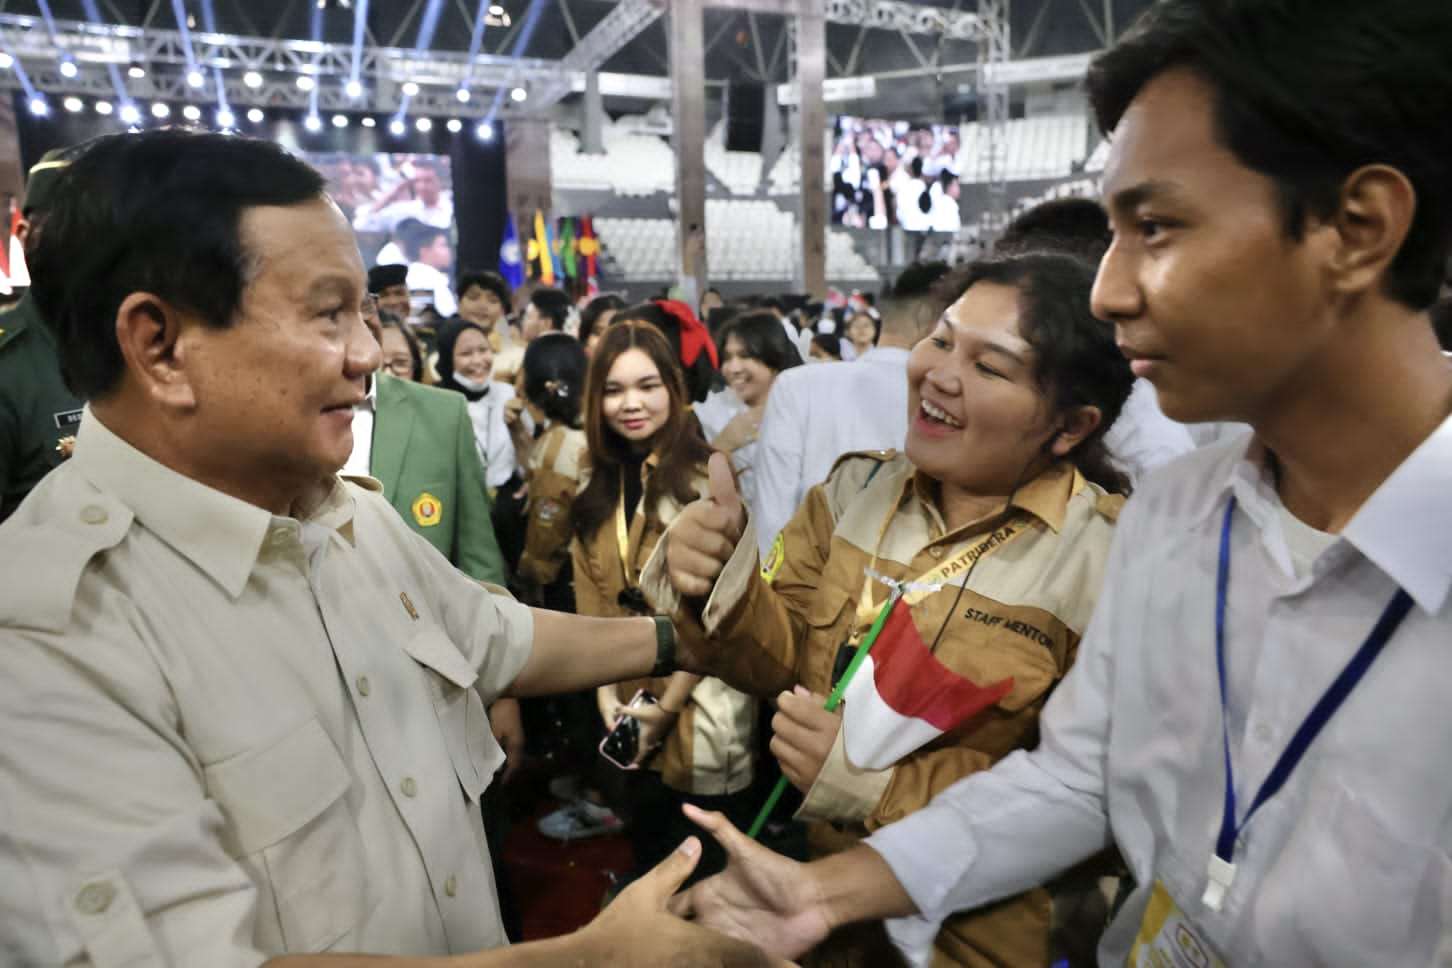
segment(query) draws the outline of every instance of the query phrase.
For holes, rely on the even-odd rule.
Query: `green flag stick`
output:
[[[868,631],[860,642],[852,659],[835,687],[824,704],[824,709],[829,712],[835,711],[841,702],[843,694],[871,649],[885,624],[893,607],[901,597],[903,590],[901,584],[894,583],[890,594]],[[750,838],[756,839],[770,814],[775,808],[789,784],[787,777],[782,775],[747,832]]]

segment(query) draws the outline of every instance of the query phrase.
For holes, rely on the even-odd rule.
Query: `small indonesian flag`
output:
[[[861,769],[882,770],[1002,699],[1013,687],[1012,677],[983,689],[939,663],[917,633],[906,604],[898,602],[844,691],[844,749],[850,762]]]

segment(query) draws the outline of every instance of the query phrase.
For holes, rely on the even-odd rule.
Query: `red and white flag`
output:
[[[871,648],[844,691],[844,747],[848,760],[860,769],[882,770],[1002,699],[1013,687],[1013,678],[982,688],[945,667],[930,651],[917,632],[906,604],[897,602]]]

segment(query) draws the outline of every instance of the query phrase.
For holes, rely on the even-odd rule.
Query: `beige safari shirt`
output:
[[[176,474],[128,445],[86,412],[72,461],[46,478],[0,533],[0,876],[0,946],[5,964],[253,966],[278,953],[337,950],[426,955],[474,950],[504,944],[478,800],[503,757],[489,730],[484,706],[515,678],[529,654],[534,625],[528,609],[471,581],[408,529],[372,482],[330,481],[295,518],[275,516]]]

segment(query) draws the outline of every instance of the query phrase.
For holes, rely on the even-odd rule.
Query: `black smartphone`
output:
[[[617,719],[614,726],[601,742],[599,749],[602,756],[620,769],[630,770],[639,769],[633,762],[639,752],[640,725],[638,720],[621,714]],[[637,708],[643,705],[655,704],[659,701],[650,693],[641,688],[627,705],[631,708]]]

